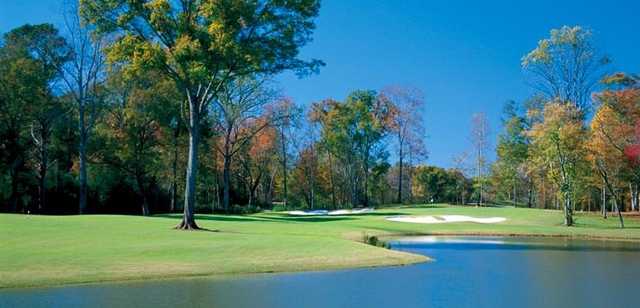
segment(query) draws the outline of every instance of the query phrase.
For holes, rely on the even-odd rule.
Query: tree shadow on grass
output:
[[[441,204],[437,203],[439,204],[407,204],[405,205],[395,204],[388,206],[384,206],[377,209],[379,210],[390,209],[394,208],[399,209],[428,209],[443,208],[450,207],[450,205],[445,204]]]
[[[415,215],[411,213],[401,212],[369,212],[371,213],[354,214],[344,215],[347,216],[352,216],[356,217],[361,216],[392,216],[411,215]]]
[[[215,221],[238,222],[324,222],[348,220],[352,220],[354,218],[334,216],[308,216],[304,217],[294,216],[251,216],[229,215],[230,216],[222,215],[196,215],[196,221]],[[181,215],[167,214],[158,214],[153,217],[176,219],[180,219]]]
[[[590,223],[575,222],[573,227],[582,228],[587,228],[605,230],[617,230],[636,229],[640,229],[640,226],[636,225],[629,226],[627,221],[625,219],[625,226],[624,228],[620,228],[619,224],[617,224],[617,219],[615,225],[605,225]]]

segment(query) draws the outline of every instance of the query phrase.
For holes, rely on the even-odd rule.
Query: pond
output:
[[[392,248],[431,256],[436,261],[411,266],[320,272],[254,275],[223,279],[202,278],[130,283],[102,284],[36,289],[0,290],[0,307],[279,307],[524,307],[637,307],[640,288],[640,245],[632,243],[572,240],[553,238],[451,237],[410,237],[391,242]]]

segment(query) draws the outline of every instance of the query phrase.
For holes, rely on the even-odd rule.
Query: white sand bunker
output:
[[[461,215],[438,215],[436,216],[406,216],[390,217],[386,219],[390,221],[403,222],[413,223],[432,224],[447,223],[466,222],[470,222],[486,224],[500,223],[507,220],[503,217],[478,218],[474,217]]]
[[[295,216],[323,216],[352,215],[369,213],[375,210],[371,208],[361,208],[363,209],[341,210],[328,211],[326,210],[299,211],[289,211],[288,214]]]

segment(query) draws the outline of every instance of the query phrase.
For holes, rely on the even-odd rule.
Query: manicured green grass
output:
[[[618,229],[616,216],[605,220],[596,215],[577,214],[577,226],[569,228],[562,226],[562,212],[530,209],[454,207],[441,205],[409,208],[387,208],[367,215],[332,217],[291,217],[281,213],[264,213],[246,216],[200,215],[197,220],[200,225],[216,232],[201,231],[195,232],[178,231],[171,229],[178,221],[178,215],[147,217],[104,215],[72,216],[32,216],[4,214],[0,215],[0,287],[18,287],[43,286],[76,283],[226,274],[336,269],[354,267],[400,265],[426,261],[424,257],[375,247],[361,243],[364,234],[382,236],[413,234],[460,234],[555,235],[640,240],[640,219],[627,218],[625,230]],[[385,221],[385,217],[393,215],[435,215],[456,214],[484,217],[500,216],[509,219],[503,223],[488,225],[469,223],[458,223],[427,225]]]

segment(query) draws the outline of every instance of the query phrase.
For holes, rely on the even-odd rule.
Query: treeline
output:
[[[308,41],[318,9],[318,2],[286,3],[267,1],[269,5],[232,7],[224,3],[197,8],[178,4],[170,10],[164,6],[117,6],[105,1],[80,1],[80,7],[69,9],[64,35],[50,24],[26,25],[4,33],[0,47],[0,173],[0,203],[4,212],[55,214],[96,213],[146,214],[183,211],[185,216],[180,228],[197,228],[193,220],[193,212],[245,213],[264,208],[339,208],[415,202],[464,202],[471,194],[471,183],[461,171],[419,166],[426,157],[422,119],[424,100],[420,91],[409,87],[391,86],[379,91],[354,91],[343,101],[327,100],[300,107],[282,94],[270,77],[286,69],[309,74],[324,64],[319,60],[304,61],[296,58],[298,48]],[[246,33],[248,24],[219,24],[230,16],[210,16],[222,9],[242,17],[256,29],[254,34]],[[184,14],[197,11],[201,18],[183,20]],[[397,163],[389,164],[391,154]]]
[[[531,84],[538,90],[536,96],[522,103],[508,102],[505,106],[502,120],[504,129],[499,135],[496,147],[498,160],[491,165],[480,162],[475,169],[481,170],[475,180],[476,186],[480,183],[485,183],[486,200],[530,207],[564,209],[566,225],[573,225],[573,211],[578,210],[588,211],[599,210],[605,218],[608,211],[616,211],[623,227],[622,211],[639,210],[638,191],[640,179],[640,80],[638,76],[620,73],[611,74],[607,68],[611,60],[599,53],[592,43],[591,32],[580,27],[564,27],[551,32],[550,37],[539,42],[539,46],[523,58],[522,64]]]

